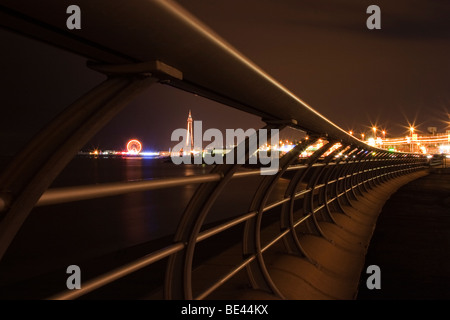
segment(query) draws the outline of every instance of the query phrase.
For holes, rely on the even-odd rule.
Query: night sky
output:
[[[448,128],[450,105],[450,18],[450,2],[443,0],[391,1],[331,0],[283,1],[255,0],[181,0],[177,1],[242,53],[313,108],[345,130],[352,130],[359,136],[363,130],[369,131],[372,124],[387,131],[389,136],[406,135],[408,123],[415,123],[419,131],[426,132],[428,126],[436,126],[441,133]],[[85,68],[86,59],[21,36],[0,29],[1,49],[0,142],[2,155],[14,153],[57,113],[91,88],[103,80],[104,76]],[[132,103],[114,120],[86,145],[86,149],[123,149],[127,140],[133,138],[141,139],[146,150],[166,150],[177,143],[169,141],[173,129],[185,127],[188,110],[192,110],[193,120],[202,120],[204,128],[257,128],[263,126],[259,118],[168,86],[158,84],[153,86]],[[381,9],[381,30],[368,30],[366,26],[366,7],[376,3]],[[286,138],[294,137],[296,132],[288,131]]]

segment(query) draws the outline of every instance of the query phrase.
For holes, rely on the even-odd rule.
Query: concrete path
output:
[[[426,300],[430,299],[445,300],[450,299],[450,168],[437,170],[402,187],[387,201],[379,217],[374,234],[370,243],[366,259],[364,271],[370,265],[379,265],[381,272],[381,289],[367,289],[366,281],[369,274],[363,271],[357,298],[363,300],[374,299],[393,300],[391,299],[411,300],[415,299]]]
[[[394,179],[375,188],[356,201],[352,201],[352,206],[344,206],[345,214],[339,213],[334,213],[335,224],[327,222],[318,222],[323,233],[323,237],[305,234],[299,235],[302,248],[306,256],[297,255],[286,252],[284,246],[278,246],[263,255],[271,278],[285,299],[292,300],[351,300],[357,297],[360,276],[364,268],[365,256],[379,215],[385,202],[402,186],[428,174],[424,171]],[[220,289],[209,295],[207,299],[220,300],[225,299],[268,300],[281,298],[271,293],[250,288],[244,271],[222,285]],[[239,245],[214,258],[193,272],[198,284],[211,283],[211,279],[217,278],[218,274],[230,270],[241,257]],[[263,234],[271,230],[263,230]]]

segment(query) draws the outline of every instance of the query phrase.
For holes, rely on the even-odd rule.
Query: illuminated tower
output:
[[[194,146],[193,133],[193,128],[192,124],[193,120],[192,119],[191,112],[189,109],[189,113],[187,121],[187,130],[186,143],[186,147],[185,149],[187,153],[189,153],[193,150]],[[188,149],[189,151],[189,152],[187,151]]]

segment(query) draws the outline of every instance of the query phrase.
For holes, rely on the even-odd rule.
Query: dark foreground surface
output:
[[[379,217],[377,224],[366,258],[365,271],[369,265],[376,265],[380,267],[381,273],[381,289],[367,289],[366,281],[370,274],[362,274],[358,299],[363,300],[376,299],[439,300],[450,299],[450,168],[445,169],[434,169],[429,175],[414,181],[400,188],[386,203]]]

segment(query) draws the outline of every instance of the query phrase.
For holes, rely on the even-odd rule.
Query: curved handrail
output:
[[[178,242],[162,248],[143,257],[130,262],[127,264],[110,271],[86,282],[80,290],[67,290],[49,298],[58,300],[75,299],[102,287],[127,275],[137,271],[155,262],[165,258],[184,249],[186,244]],[[357,184],[343,191],[327,201],[327,203],[317,207],[293,223],[293,227],[296,228],[309,219],[315,214],[325,208],[325,206],[336,201],[347,193],[373,180],[383,176],[412,170],[408,167],[404,169],[402,164],[394,164],[389,167],[402,167],[392,171],[368,178],[364,181]],[[195,242],[201,242],[235,226],[248,221],[256,216],[257,211],[246,213],[206,230],[202,231],[197,238]],[[215,290],[221,286],[256,259],[256,255],[252,255],[246,257],[242,262],[211,284],[207,289],[200,293],[194,298],[199,300],[204,299]],[[285,237],[291,230],[287,229],[281,231],[262,248],[262,253],[270,248]],[[269,204],[263,208],[262,213],[282,205],[291,200],[291,196]],[[321,184],[314,187],[315,191],[322,190],[329,185],[338,183],[338,181],[349,178],[346,175],[337,179],[328,181],[326,184]],[[294,199],[299,199],[314,191],[313,189],[304,189],[294,194]],[[184,179],[185,184],[199,183],[199,180],[191,179]],[[160,183],[156,189],[162,188],[179,186],[180,184],[168,186]],[[358,175],[364,174],[366,170],[354,173]],[[68,202],[74,199],[67,199]]]
[[[265,288],[283,297],[270,277],[263,255],[276,244],[283,240],[289,252],[294,252],[312,262],[317,263],[305,250],[295,232],[296,228],[305,225],[313,234],[323,236],[317,215],[324,213],[331,221],[335,212],[346,215],[344,206],[351,206],[352,201],[389,179],[425,168],[425,156],[405,153],[392,153],[368,145],[346,132],[324,117],[253,63],[176,3],[168,0],[95,1],[85,0],[77,1],[84,15],[90,19],[89,28],[73,31],[67,30],[57,12],[65,12],[64,2],[44,0],[35,5],[23,0],[4,0],[0,6],[0,24],[10,29],[66,49],[90,59],[88,67],[108,75],[108,80],[75,103],[43,132],[39,141],[55,136],[46,146],[46,152],[33,166],[27,167],[27,162],[16,161],[18,168],[26,167],[25,174],[5,172],[1,177],[0,211],[9,209],[10,201],[14,209],[7,211],[0,230],[9,233],[5,238],[11,240],[33,207],[155,189],[168,188],[189,184],[200,184],[184,213],[172,245],[150,254],[89,282],[83,292],[88,292],[161,259],[169,258],[165,288],[169,298],[204,298],[245,267],[254,287]],[[92,186],[71,187],[67,189],[47,189],[52,181],[41,178],[50,172],[54,178],[68,162],[79,144],[91,137],[132,98],[156,79],[162,83],[198,94],[260,117],[271,127],[289,126],[303,130],[312,137],[327,140],[328,144],[314,154],[303,164],[287,165],[281,169],[292,178],[283,198],[271,203],[266,202],[276,180],[268,177],[257,187],[251,210],[207,230],[201,229],[212,205],[230,180],[255,175],[257,171],[237,172],[237,166],[218,165],[217,170],[207,175]],[[245,224],[243,239],[247,246],[242,261],[229,272],[198,295],[194,295],[192,285],[192,262],[197,243],[240,224]],[[281,207],[280,232],[262,243],[261,228],[262,215],[277,207]],[[321,157],[335,142],[342,145],[342,158],[328,158],[323,162]],[[294,217],[294,202],[305,198],[302,217]],[[36,152],[36,140],[19,155],[23,159]],[[68,298],[78,295],[72,292],[58,296]],[[70,129],[61,129],[70,120]],[[15,177],[21,178],[20,183],[15,184]],[[8,244],[2,244],[3,254]],[[96,124],[85,124],[86,119]],[[305,147],[311,143],[303,141]]]
[[[43,0],[34,6],[28,1],[12,0],[0,7],[0,13],[6,11],[8,19],[0,19],[0,24],[87,57],[99,64],[95,67],[105,74],[112,67],[123,64],[120,73],[132,72],[136,73],[135,63],[144,62],[159,61],[179,71],[181,75],[167,79],[163,79],[164,83],[192,92],[259,116],[266,120],[289,121],[293,126],[312,134],[321,134],[349,144],[353,144],[370,149],[374,149],[348,133],[320,114],[247,58],[231,45],[172,0],[129,1],[121,4],[110,0],[81,0],[76,3],[82,9],[83,17],[89,17],[88,27],[73,31],[68,30],[56,14],[49,14],[48,10],[65,12],[64,4],[49,0]],[[117,15],[118,5],[122,11]],[[12,15],[14,19],[9,26]]]

